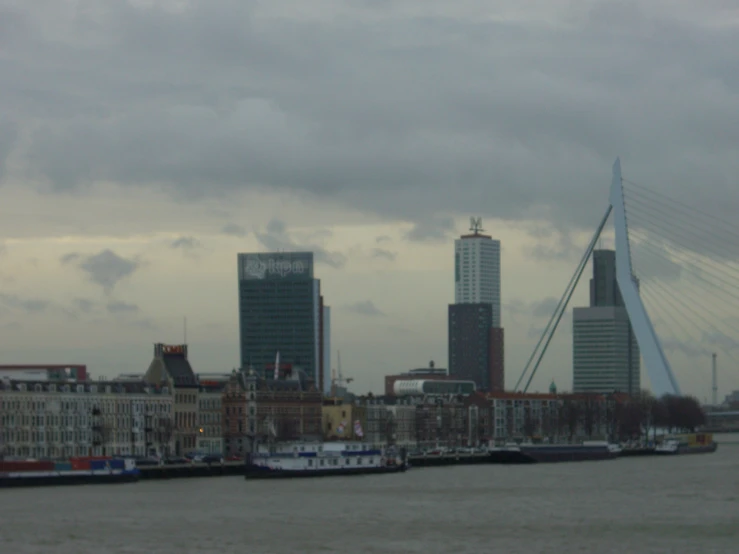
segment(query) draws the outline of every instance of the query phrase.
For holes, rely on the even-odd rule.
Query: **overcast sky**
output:
[[[236,253],[282,248],[316,250],[324,297],[334,309],[332,350],[341,349],[344,374],[354,377],[357,392],[382,390],[382,375],[428,364],[447,365],[447,304],[453,301],[453,237],[466,230],[469,216],[482,216],[485,229],[503,242],[503,324],[506,329],[507,384],[514,384],[606,206],[613,162],[620,155],[625,177],[658,191],[681,196],[703,210],[733,220],[739,208],[739,8],[720,0],[581,1],[301,0],[0,0],[0,363],[32,362],[87,363],[96,376],[145,371],[155,342],[181,341],[185,315],[195,371],[229,371],[238,361]],[[553,378],[563,390],[571,387],[571,321],[566,318],[532,387],[543,391]],[[675,350],[675,371],[685,390],[702,398],[710,396],[710,358]],[[739,369],[721,376],[720,392],[739,387]],[[574,304],[587,303],[586,285],[575,294]]]

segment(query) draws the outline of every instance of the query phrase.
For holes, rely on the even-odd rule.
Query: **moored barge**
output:
[[[105,457],[97,457],[87,458],[77,457],[64,462],[28,460],[10,461],[0,461],[0,488],[66,485],[72,485],[133,482],[139,480],[139,471],[136,467],[134,460]]]
[[[392,447],[374,447],[364,443],[342,442],[291,442],[263,445],[259,445],[257,451],[246,456],[245,479],[307,477],[315,477],[393,473],[406,471],[409,467],[405,450]]]

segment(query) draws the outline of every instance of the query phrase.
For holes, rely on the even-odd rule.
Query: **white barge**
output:
[[[312,477],[402,472],[409,468],[405,451],[389,445],[380,447],[358,442],[287,442],[258,445],[257,451],[246,457],[245,479],[287,477]]]

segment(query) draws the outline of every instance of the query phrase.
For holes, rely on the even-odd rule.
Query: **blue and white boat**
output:
[[[139,479],[140,473],[133,459],[108,458],[96,459],[77,458],[69,462],[62,462],[27,460],[10,460],[0,461],[0,488],[11,487],[24,487],[58,485],[68,485],[135,482]]]
[[[284,477],[313,477],[343,475],[355,475],[379,473],[392,473],[405,471],[409,467],[404,449],[398,449],[393,446],[375,446],[359,442],[283,442],[285,443],[261,444],[254,453],[246,457],[245,479]]]

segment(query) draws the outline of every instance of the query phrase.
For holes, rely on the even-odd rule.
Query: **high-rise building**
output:
[[[611,393],[617,391],[635,395],[640,389],[640,352],[616,279],[615,251],[609,250],[595,250],[593,254],[593,277],[590,282],[590,307],[578,307],[573,309],[573,392]]]
[[[322,335],[323,336],[322,351],[322,360],[321,389],[324,395],[329,396],[331,392],[331,344],[330,340],[331,332],[331,307],[323,305],[323,312]]]
[[[483,391],[504,391],[503,342],[503,329],[492,327],[493,308],[490,303],[449,304],[448,322],[449,377],[453,379],[474,381],[477,387]]]
[[[448,318],[449,356],[449,374],[452,378],[474,381],[479,389],[486,391],[499,391],[504,389],[504,334],[501,325],[501,281],[500,242],[484,234],[480,218],[471,218],[470,233],[455,240],[455,304],[449,306]]]
[[[593,277],[590,281],[590,307],[603,306],[619,306],[623,308],[624,304],[616,278],[616,266],[615,251],[611,250],[593,250]]]
[[[238,254],[239,315],[241,366],[245,368],[251,366],[263,376],[267,366],[274,366],[276,354],[279,350],[281,363],[291,364],[299,367],[314,380],[319,390],[322,385],[323,346],[326,342],[323,334],[324,312],[320,290],[320,280],[315,278],[313,270],[314,262],[312,252],[278,252],[280,253]]]
[[[500,241],[494,240],[491,236],[482,234],[481,221],[473,218],[470,233],[455,240],[455,304],[490,303],[493,307],[493,327],[501,327],[501,284]]]

